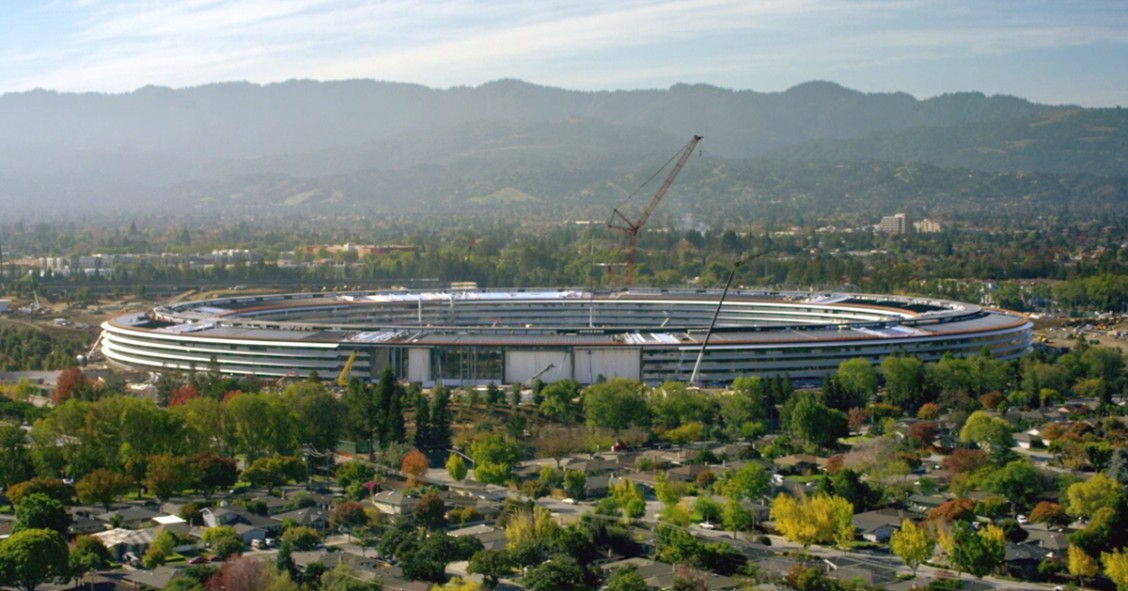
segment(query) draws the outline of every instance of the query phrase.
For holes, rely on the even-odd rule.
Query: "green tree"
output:
[[[840,438],[849,434],[848,418],[845,413],[828,407],[816,400],[813,396],[808,395],[799,397],[790,411],[790,417],[789,426],[793,435],[797,438],[811,443],[820,449],[833,445]]]
[[[86,535],[75,537],[69,552],[68,563],[69,576],[76,581],[80,580],[91,572],[109,567],[112,556],[100,539]]]
[[[3,578],[25,591],[33,591],[42,583],[56,579],[68,578],[69,552],[63,535],[53,529],[25,529],[14,533],[7,539],[0,543],[0,565],[3,565]]]
[[[445,521],[446,506],[441,496],[431,491],[419,499],[413,506],[412,515],[419,524],[428,529],[435,529],[443,525]]]
[[[352,460],[338,466],[335,475],[339,485],[343,488],[347,489],[354,484],[364,484],[370,481],[374,478],[376,473],[374,468],[369,464],[356,460]]]
[[[63,504],[56,500],[40,493],[34,493],[23,497],[15,507],[16,523],[12,531],[19,531],[33,529],[46,529],[58,532],[61,535],[66,535],[67,531],[73,520]]]
[[[876,393],[879,380],[877,372],[867,358],[854,358],[840,363],[835,375],[844,395],[844,400],[848,403],[843,407],[832,405],[828,400],[828,405],[843,411],[853,407],[865,407]]]
[[[1044,480],[1028,459],[1013,461],[1002,467],[990,472],[984,482],[984,486],[988,491],[1005,496],[1010,502],[1012,506],[1012,512],[1020,508],[1030,507],[1035,498],[1044,490]]]
[[[652,588],[648,586],[642,576],[638,573],[637,568],[632,565],[627,567],[620,567],[613,570],[607,578],[607,582],[604,588],[605,591],[652,591]]]
[[[312,550],[318,546],[322,540],[321,534],[311,528],[303,526],[294,526],[286,529],[281,538],[282,542],[288,543],[293,550],[298,551],[307,551]]]
[[[0,487],[6,488],[14,484],[27,480],[32,474],[32,462],[26,445],[27,433],[17,425],[0,423]]]
[[[887,396],[890,403],[904,408],[914,413],[925,402],[926,374],[924,364],[918,357],[893,355],[885,358],[881,364],[881,372],[885,382]]]
[[[483,483],[502,484],[506,483],[513,465],[519,462],[523,458],[524,450],[520,445],[502,434],[494,433],[481,438],[473,442],[470,455],[474,462],[474,470],[475,478]]]
[[[225,559],[229,557],[242,552],[244,544],[242,539],[233,527],[227,526],[217,526],[205,530],[201,539],[204,544],[211,548],[215,555]]]
[[[503,550],[482,550],[475,553],[471,558],[467,569],[468,573],[482,575],[485,588],[491,591],[496,588],[501,578],[509,574],[513,571],[514,566],[507,552]]]
[[[643,426],[649,424],[649,410],[644,393],[645,387],[640,381],[616,378],[608,381],[590,386],[583,392],[583,406],[588,425],[610,429],[616,433],[634,425]]]
[[[274,456],[258,458],[244,470],[243,477],[256,486],[265,486],[269,494],[277,486],[290,482],[303,480],[305,476],[305,467],[300,458],[275,454]]]
[[[569,557],[559,556],[532,569],[525,575],[524,580],[525,587],[530,591],[569,591],[583,589],[584,570],[575,560]]]
[[[978,578],[982,578],[1000,565],[1005,555],[1005,535],[1001,529],[993,525],[987,527],[977,532],[966,521],[957,521],[952,524],[950,533],[952,541],[950,552],[951,561],[962,571],[969,573]]]

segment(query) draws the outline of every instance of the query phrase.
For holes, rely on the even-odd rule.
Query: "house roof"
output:
[[[150,529],[134,530],[120,528],[116,528],[102,532],[92,533],[91,536],[97,538],[101,541],[108,547],[119,545],[123,545],[138,546],[150,544],[154,538],[154,530]]]

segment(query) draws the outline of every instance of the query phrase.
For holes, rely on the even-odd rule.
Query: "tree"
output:
[[[476,479],[483,483],[498,484],[505,484],[508,480],[512,466],[522,459],[524,451],[522,446],[503,435],[496,433],[479,439],[473,442],[470,455],[474,462],[474,474]]]
[[[648,586],[642,576],[638,573],[637,568],[632,565],[627,567],[620,567],[613,570],[607,579],[607,583],[603,589],[606,591],[651,591],[652,588]]]
[[[68,574],[69,556],[65,540],[59,532],[49,529],[27,529],[13,533],[7,540],[0,542],[0,565],[3,565],[3,577],[25,591],[33,591],[39,585],[50,580],[66,578]]]
[[[75,366],[62,371],[58,376],[56,382],[56,386],[52,394],[52,402],[56,407],[64,401],[70,398],[83,389],[90,387],[89,382],[81,368]]]
[[[1067,526],[1072,520],[1065,512],[1063,508],[1060,504],[1047,501],[1040,501],[1032,510],[1029,516],[1029,520],[1033,523],[1045,524],[1051,526]]]
[[[820,449],[833,445],[839,437],[846,437],[849,433],[848,418],[846,414],[835,409],[830,408],[819,402],[812,395],[798,396],[798,398],[791,410],[789,424],[791,431],[796,438],[810,442]]]
[[[164,564],[168,556],[173,553],[177,541],[172,532],[166,530],[159,533],[142,557],[142,564],[144,568],[150,569]]]
[[[789,540],[802,544],[805,548],[814,543],[824,544],[834,542],[844,546],[854,539],[853,506],[847,499],[830,495],[819,494],[814,496],[796,500],[788,495],[779,495],[771,504],[771,516],[780,532]]]
[[[1085,481],[1072,484],[1067,490],[1068,504],[1065,511],[1070,515],[1081,517],[1092,518],[1096,511],[1104,507],[1115,508],[1121,501],[1125,493],[1122,485],[1102,473],[1098,473]]]
[[[506,525],[507,549],[512,550],[520,546],[541,543],[547,544],[555,540],[559,527],[549,510],[539,506],[535,506],[530,510],[520,510],[512,515]]]
[[[991,472],[983,484],[988,491],[1005,496],[1010,502],[1013,510],[1028,507],[1037,496],[1044,490],[1043,479],[1029,460],[1022,459],[1013,461],[998,469]]]
[[[900,530],[893,532],[890,542],[893,553],[899,557],[912,569],[914,577],[919,566],[930,558],[937,542],[931,535],[926,527],[917,525],[909,519],[905,519]]]
[[[472,555],[466,572],[473,574],[479,574],[483,576],[483,582],[486,588],[491,591],[497,587],[500,578],[512,572],[514,566],[507,552],[500,550],[482,550]]]
[[[983,411],[975,411],[966,421],[960,432],[960,440],[964,442],[974,442],[990,453],[1000,448],[1009,450],[1014,444],[1010,423],[1001,417],[994,416]]]
[[[867,358],[854,358],[840,363],[835,374],[836,380],[842,391],[843,405],[836,405],[827,400],[829,406],[844,411],[852,407],[865,407],[876,393],[879,380],[878,374]]]
[[[112,556],[100,539],[86,535],[75,537],[69,552],[68,563],[69,576],[74,580],[81,580],[87,573],[106,568],[110,563]]]
[[[193,486],[198,488],[208,497],[216,490],[228,489],[238,481],[239,473],[236,458],[220,456],[210,451],[204,451],[192,457],[193,469],[197,479]]]
[[[4,423],[0,423],[0,488],[5,488],[24,481],[32,475],[32,465],[30,456],[26,445],[27,433],[17,425]]]
[[[426,475],[429,465],[429,461],[426,455],[418,450],[413,449],[404,457],[401,467],[401,471],[408,475],[408,485],[412,487],[418,486]]]
[[[583,582],[584,572],[582,567],[573,559],[569,557],[558,556],[530,570],[524,578],[525,587],[530,591],[570,591],[584,588]]]
[[[565,470],[564,475],[564,481],[565,491],[574,498],[584,498],[587,480],[587,473],[577,470]]]
[[[242,539],[233,527],[227,526],[217,526],[205,530],[201,539],[204,544],[211,548],[215,555],[225,559],[242,551],[244,545]]]
[[[925,385],[925,371],[924,364],[918,357],[910,356],[890,355],[881,362],[881,372],[884,378],[888,402],[911,410],[916,409],[924,403]]]
[[[1121,549],[1101,554],[1101,560],[1104,565],[1104,572],[1115,585],[1118,591],[1128,591],[1128,555]]]
[[[364,505],[354,501],[344,501],[335,505],[330,514],[330,524],[334,529],[350,532],[369,523],[369,517],[365,510]]]
[[[608,381],[590,386],[583,392],[583,406],[588,425],[610,429],[616,433],[634,425],[643,426],[648,425],[650,411],[644,395],[645,386],[641,382],[624,378],[616,378]]]
[[[254,556],[239,556],[226,561],[208,584],[209,589],[221,589],[225,591],[258,591],[270,589],[274,579],[273,570],[269,564]]]
[[[257,459],[245,469],[243,477],[256,486],[263,486],[267,488],[268,494],[272,492],[274,487],[290,482],[303,480],[305,476],[305,467],[300,458],[276,454],[270,457],[262,457]]]
[[[1001,528],[991,525],[976,532],[967,521],[956,521],[951,528],[951,544],[949,551],[952,562],[963,572],[967,572],[980,579],[1002,564],[1005,553],[1005,535]]]
[[[376,434],[379,424],[379,404],[372,387],[359,379],[354,378],[349,381],[341,400],[344,406],[344,415],[343,432],[344,436],[355,441],[361,441],[373,444],[376,438]]]
[[[446,506],[441,496],[431,491],[419,499],[413,506],[412,514],[416,521],[425,528],[432,529],[438,528],[445,523]]]
[[[725,528],[733,533],[733,537],[736,538],[736,532],[748,530],[754,526],[755,522],[755,518],[753,513],[745,508],[739,500],[732,498],[728,498],[723,506],[722,519]]]
[[[289,545],[296,551],[307,551],[312,550],[318,546],[322,540],[321,534],[311,528],[303,526],[295,526],[286,529],[282,536],[281,540]]]
[[[452,453],[449,457],[446,466],[447,471],[451,478],[458,482],[462,481],[467,477],[468,469],[465,462],[460,455],[456,453]]]
[[[1091,556],[1078,546],[1070,545],[1068,549],[1068,566],[1070,575],[1078,578],[1080,584],[1084,586],[1084,578],[1091,578],[1096,576],[1100,571],[1098,561]]]
[[[73,487],[60,479],[42,478],[33,478],[33,479],[13,485],[7,490],[7,496],[14,505],[18,505],[24,496],[31,494],[43,494],[64,504],[68,504],[74,499],[75,491]]]
[[[370,481],[375,477],[376,471],[371,465],[357,460],[351,460],[339,466],[335,474],[338,483],[342,488],[347,489],[355,484],[364,484]]]
[[[55,531],[65,536],[73,520],[62,503],[43,494],[36,493],[24,496],[15,507],[16,524],[12,531],[36,529],[45,529]]]
[[[145,475],[145,483],[150,492],[162,500],[166,500],[179,493],[200,479],[191,458],[166,454],[160,454],[149,458],[148,464]]]
[[[131,479],[123,475],[103,469],[98,469],[86,475],[76,483],[75,488],[80,502],[87,504],[102,504],[108,509],[110,504],[128,492],[132,487],[133,483]]]

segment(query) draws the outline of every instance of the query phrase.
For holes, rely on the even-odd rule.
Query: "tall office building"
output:
[[[907,216],[903,213],[898,213],[891,216],[883,216],[881,220],[877,226],[877,230],[884,233],[896,234],[907,233],[909,226]]]

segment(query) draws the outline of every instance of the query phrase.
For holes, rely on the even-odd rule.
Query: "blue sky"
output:
[[[436,88],[479,84],[505,77],[574,90],[665,88],[676,83],[705,83],[738,90],[779,91],[808,80],[830,80],[865,92],[906,91],[920,98],[967,90],[1016,95],[1039,102],[1103,106],[1128,105],[1128,1],[869,0],[492,0],[6,0],[0,24],[0,93],[43,88],[65,91],[127,92],[146,85],[181,87],[235,80],[269,83],[297,78],[323,80],[362,78],[417,83]]]

